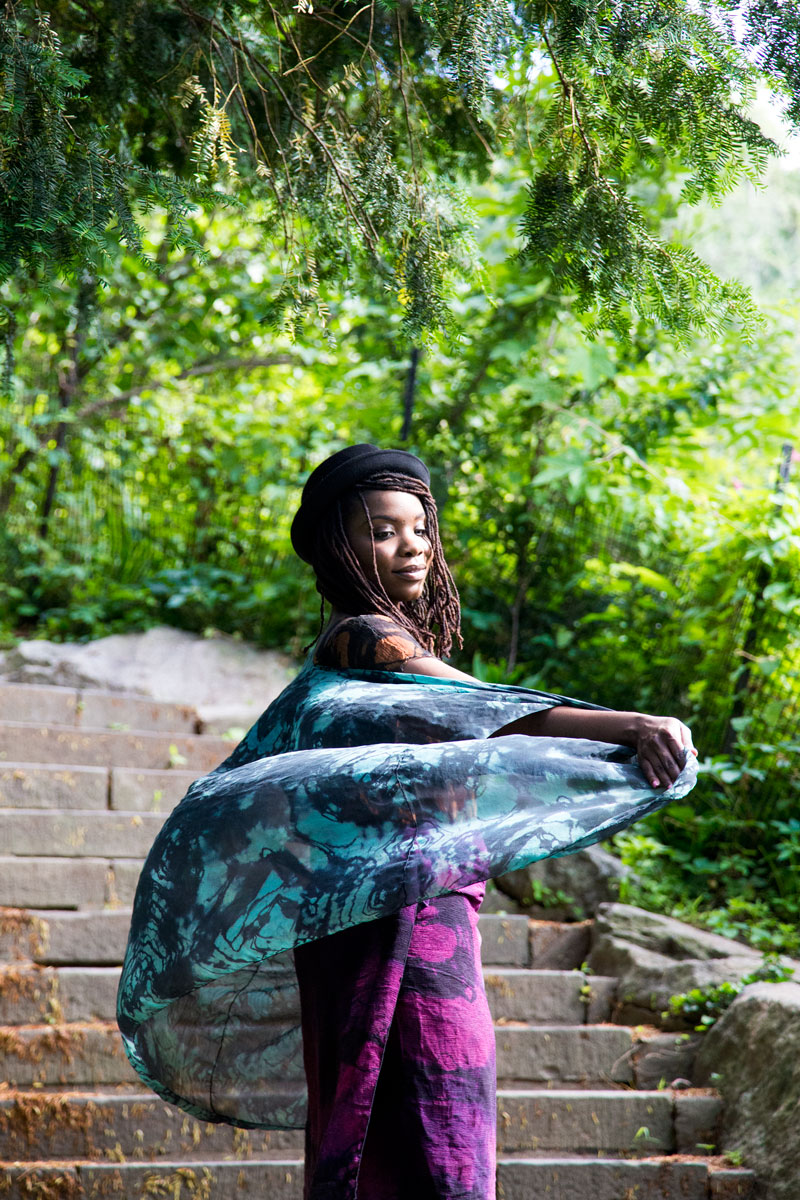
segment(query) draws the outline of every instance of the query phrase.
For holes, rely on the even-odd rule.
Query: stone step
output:
[[[526,916],[497,915],[490,913],[482,913],[479,918],[479,930],[481,938],[481,956],[484,964],[524,967],[530,967],[531,963],[530,922]]]
[[[131,905],[142,865],[141,858],[132,859],[58,857],[30,857],[0,856],[0,906],[28,909],[98,909],[107,906]]]
[[[573,969],[581,967],[588,959],[591,951],[591,937],[594,920],[586,920],[575,923],[569,923],[546,920],[531,920],[530,925],[531,951],[531,967],[547,969]]]
[[[565,970],[579,969],[589,957],[593,920],[572,924],[532,919],[524,915],[497,914],[486,912],[482,916],[483,961],[512,966]]]
[[[239,1130],[225,1124],[210,1124],[199,1121],[148,1092],[130,1091],[112,1094],[91,1090],[82,1094],[30,1091],[0,1097],[0,1159],[107,1159],[111,1157],[139,1160],[225,1158],[248,1158],[252,1155],[302,1157],[304,1137],[303,1130],[281,1131]]]
[[[114,1020],[120,969],[115,966],[50,967],[38,965],[0,965],[0,1024],[33,1024],[53,1018],[54,1012],[63,1021]],[[583,976],[576,972],[553,972],[493,967],[484,972],[490,1006],[495,1021],[507,1021],[510,1016],[531,1026],[585,1027],[589,1008],[600,1006],[594,999],[587,1005],[582,994]],[[607,1019],[612,993],[604,985],[614,982],[593,976],[591,985],[602,984],[605,1004],[603,1020]],[[510,1044],[519,1039],[516,1031],[506,1030],[506,1039]]]
[[[35,1004],[41,1014],[39,1022],[11,1022],[0,1028],[0,1077],[18,1088],[56,1085],[82,1088],[96,1084],[123,1084],[137,1079],[123,1055],[116,1023],[112,1018],[63,1022],[64,1010],[74,1006],[86,1011],[114,1011],[114,989],[109,979],[90,993],[91,976],[64,980],[57,991],[44,979],[38,982],[39,996],[34,998],[24,984],[13,979],[2,1000],[16,1015],[23,1004],[29,1009]],[[508,1094],[529,1096],[531,1085],[549,1088],[554,1095],[570,1091],[595,1091],[623,1087],[644,1089],[651,1076],[646,1067],[647,1042],[638,1040],[638,1032],[610,1025],[578,1028],[528,1025],[511,1029],[497,1025],[498,1078]],[[714,1138],[689,1132],[683,1142],[713,1142]],[[694,1112],[701,1111],[703,1097],[690,1101]],[[717,1109],[701,1118],[707,1124]],[[667,1095],[662,1089],[652,1094]],[[675,1093],[688,1097],[694,1093]]]
[[[95,766],[73,766],[62,764],[35,764],[7,761],[0,763],[0,809],[74,810],[109,809],[132,812],[170,812],[184,795],[197,772],[174,769],[154,769]]]
[[[183,798],[190,784],[198,776],[198,772],[171,768],[166,769],[113,767],[110,772],[110,807],[114,810],[125,811],[169,813]],[[233,743],[226,742],[229,753]]]
[[[722,1102],[717,1096],[687,1092],[657,1091],[499,1089],[498,1094],[498,1148],[505,1152],[519,1152],[536,1155],[552,1152],[571,1154],[619,1154],[636,1157],[675,1153],[701,1154],[715,1149]]]
[[[585,1027],[524,1025],[510,1029],[505,1026],[496,1026],[498,1077],[503,1081],[564,1087],[584,1087],[635,1086],[634,1052],[638,1046],[631,1029],[611,1026],[589,1026]],[[89,971],[67,969],[57,975],[44,969],[39,974],[10,971],[0,982],[0,1023],[9,1026],[32,1026],[46,1022],[84,1023],[101,1021],[113,1026],[118,976],[99,967]]]
[[[617,982],[613,977],[585,975],[581,972],[516,968],[492,969],[484,972],[487,993],[495,1020],[511,1020],[542,1024],[584,1025],[600,1023],[609,1020],[615,997]]]
[[[637,1042],[632,1028],[608,1025],[575,1026],[545,1025],[534,1026],[521,1024],[516,1026],[496,1025],[497,1070],[498,1078],[505,1083],[513,1081],[561,1086],[607,1087],[617,1085],[635,1086],[633,1055]]]
[[[0,1078],[15,1088],[46,1087],[92,1088],[106,1084],[137,1084],[138,1078],[126,1058],[116,1024],[95,1022],[69,1025],[24,1025],[0,1027]]]
[[[53,965],[113,965],[122,963],[126,945],[131,913],[129,908],[105,909],[84,912],[7,908],[0,911],[0,962],[17,962],[29,959],[37,963]],[[525,966],[528,953],[528,917],[499,918],[506,925],[513,921],[510,930],[497,929],[497,917],[480,915],[479,928],[483,943],[482,955],[485,966]]]
[[[130,919],[130,909],[105,909],[82,912],[8,908],[0,913],[0,962],[30,959],[39,963],[59,965],[78,964],[112,965],[122,963]],[[524,916],[501,917],[483,913],[478,920],[482,943],[482,959],[485,966],[529,967],[531,933],[535,933],[537,923]]]
[[[52,911],[44,909],[0,909],[0,963],[19,964],[29,960],[42,965],[122,965],[132,915],[129,907],[92,911]]]
[[[69,812],[49,812],[36,809],[0,810],[0,842],[6,854],[24,857],[92,857],[107,856],[145,859],[165,819],[164,814],[114,812],[91,810],[76,810]]]
[[[116,1013],[116,1000],[120,971],[119,967],[71,967],[55,968],[40,966],[12,966],[0,968],[0,1025],[11,1026],[16,1025],[25,1026],[48,1022],[84,1023],[98,1021],[114,1022]]]
[[[114,766],[163,769],[176,765],[199,773],[211,771],[232,752],[235,743],[217,735],[191,735],[144,731],[127,732],[85,728],[81,729],[58,725],[39,725],[0,720],[0,761],[116,767]]]
[[[102,1095],[93,1084],[83,1094],[21,1091],[0,1097],[0,1158],[104,1158],[112,1149],[123,1158],[156,1158],[169,1154],[191,1159],[213,1156],[286,1153],[302,1151],[302,1132],[285,1131],[266,1140],[262,1131],[246,1133],[227,1127],[199,1122],[147,1092],[129,1091]],[[498,1148],[501,1153],[521,1152],[536,1158],[552,1153],[577,1154],[618,1154],[639,1157],[675,1152],[694,1155],[713,1150],[713,1143],[699,1141],[698,1132],[709,1132],[709,1119],[718,1120],[722,1102],[716,1097],[664,1092],[509,1090],[500,1088],[497,1098]]]
[[[667,1158],[627,1159],[526,1158],[517,1156],[498,1159],[497,1200],[589,1200],[671,1200],[752,1200],[755,1180],[753,1172],[745,1170],[712,1169],[706,1162]]]
[[[104,767],[75,767],[61,764],[34,766],[20,762],[2,762],[0,766],[0,809],[70,810],[75,809],[105,810],[109,804],[109,770]]]
[[[0,1163],[6,1179],[5,1200],[30,1200],[31,1196],[68,1197],[72,1200],[141,1200],[145,1197],[184,1199],[207,1197],[211,1200],[239,1200],[243,1197],[273,1200],[301,1200],[303,1172],[301,1157],[276,1161],[229,1161],[208,1159],[186,1162],[172,1158],[159,1163],[127,1162]],[[532,1200],[541,1196],[551,1200],[645,1200],[751,1200],[754,1178],[749,1171],[710,1171],[705,1163],[659,1159],[633,1160],[606,1159],[585,1161],[567,1158],[499,1158],[496,1200]]]
[[[644,1091],[661,1091],[677,1082],[680,1088],[689,1087],[699,1034],[685,1041],[684,1035],[666,1034],[652,1028],[599,1024],[576,1026],[497,1023],[495,1027],[498,1077],[504,1087],[545,1085],[549,1088],[633,1088]]]
[[[214,1160],[191,1162],[168,1160],[160,1164],[112,1162],[103,1164],[94,1162],[32,1163],[0,1163],[0,1172],[4,1174],[3,1200],[30,1200],[34,1197],[50,1200],[200,1200],[267,1200],[302,1200],[303,1162],[296,1158],[292,1160],[251,1162]]]
[[[26,722],[37,725],[54,724],[86,728],[123,728],[181,733],[196,733],[199,729],[199,719],[195,710],[189,706],[157,700],[136,694],[111,692],[98,689],[76,689],[46,685],[0,683],[0,721]]]
[[[499,1023],[496,1027],[498,1077],[506,1083],[546,1084],[551,1087],[601,1087],[627,1086],[650,1090],[669,1085],[676,1078],[686,1078],[688,1072],[673,1061],[669,1070],[664,1070],[665,1043],[678,1053],[685,1047],[682,1037],[612,1025],[572,1026]],[[114,1032],[115,1001],[119,975],[115,968],[69,968],[56,970],[9,967],[0,972],[0,1021],[8,1026],[35,1026],[47,1021],[42,1049],[30,1051],[35,1061],[41,1061],[52,1045],[53,1022],[93,1023],[105,1021]],[[24,1075],[8,1075],[22,1086],[30,1080]],[[113,1064],[104,1070],[104,1080],[113,1080]],[[20,1067],[7,1066],[9,1074]],[[76,1077],[75,1083],[85,1082],[82,1077]],[[55,1073],[63,1071],[59,1061]]]

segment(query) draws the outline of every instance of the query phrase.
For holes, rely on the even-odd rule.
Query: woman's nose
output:
[[[401,553],[408,557],[414,557],[426,551],[428,544],[427,539],[419,535],[412,531],[408,531],[404,536],[401,543]]]

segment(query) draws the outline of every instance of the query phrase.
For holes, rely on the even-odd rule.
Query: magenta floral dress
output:
[[[358,926],[294,950],[300,990],[305,1068],[308,1087],[305,1194],[307,1200],[488,1200],[495,1196],[495,1046],[493,1026],[483,983],[477,920],[486,884],[477,883],[434,899],[422,900],[389,917]],[[428,654],[411,636],[390,622],[373,617],[348,619],[322,644],[315,658],[320,665],[341,668],[402,670],[404,663]]]

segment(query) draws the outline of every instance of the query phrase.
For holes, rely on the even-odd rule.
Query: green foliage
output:
[[[109,130],[98,123],[80,123],[73,110],[85,108],[86,92],[93,80],[88,72],[73,65],[46,13],[28,10],[23,17],[11,3],[0,21],[0,179],[0,283],[22,268],[42,273],[45,278],[95,267],[105,259],[110,241],[118,239],[145,260],[143,229],[135,214],[157,205],[168,210],[173,218],[171,244],[200,251],[184,217],[193,200],[208,195],[208,191],[182,185],[169,173],[153,170],[109,151]]]
[[[508,228],[504,245],[534,266],[603,325],[629,336],[642,316],[678,333],[740,321],[753,327],[754,307],[742,286],[719,279],[685,246],[660,238],[661,213],[643,201],[642,190],[654,185],[674,208],[662,178],[665,167],[680,171],[678,203],[720,198],[741,176],[757,177],[775,147],[747,114],[755,87],[762,78],[789,97],[789,119],[797,120],[796,16],[791,5],[755,1],[743,7],[743,43],[710,0],[655,3],[650,0],[558,0],[509,5],[496,0],[432,0],[320,9],[310,3],[197,0],[191,7],[157,0],[27,5],[11,0],[0,15],[0,282],[34,271],[43,277],[105,276],[113,246],[120,243],[154,267],[146,246],[146,214],[154,208],[170,216],[166,252],[182,247],[200,254],[189,217],[198,204],[214,206],[226,191],[258,206],[252,218],[281,263],[262,299],[262,318],[298,337],[307,319],[325,325],[341,284],[354,285],[367,268],[390,296],[406,333],[420,340],[438,329],[458,330],[459,284],[482,281],[468,185],[488,178],[501,160],[523,153],[530,159],[511,206],[521,209],[518,229]]]
[[[747,985],[756,982],[783,982],[793,978],[794,970],[779,961],[776,955],[765,955],[760,966],[737,982],[724,981],[717,985],[692,989],[688,992],[672,996],[669,1003],[669,1010],[663,1014],[665,1019],[672,1018],[692,1025],[697,1032],[705,1032],[718,1020]]]
[[[794,122],[800,118],[800,56],[797,51],[800,40],[800,13],[795,6],[776,0],[722,0],[719,8],[735,12],[739,11],[746,28],[745,45],[749,50],[754,51],[759,65],[766,71],[781,80],[788,104],[787,113]]]
[[[571,919],[582,920],[585,915],[583,908],[576,902],[575,898],[567,894],[561,889],[554,889],[547,885],[537,878],[531,878],[530,883],[530,892],[521,898],[523,906],[528,908],[536,906],[545,910],[556,909],[568,913]]]
[[[755,80],[743,58],[710,20],[705,6],[594,3],[543,5],[541,33],[562,93],[541,124],[541,138],[553,148],[546,163],[533,178],[522,230],[525,240],[522,255],[547,264],[558,285],[575,292],[582,310],[596,309],[599,322],[624,332],[630,323],[630,297],[638,313],[674,330],[707,325],[709,310],[721,322],[737,317],[753,322],[753,305],[741,285],[722,282],[685,246],[657,243],[645,211],[630,192],[633,179],[658,161],[675,155],[683,173],[681,199],[693,204],[704,197],[718,198],[745,173],[757,175],[764,165],[771,143],[744,114]],[[568,104],[570,117],[566,131],[565,109]]]
[[[578,695],[617,707],[675,713],[691,723],[705,768],[690,804],[671,806],[620,843],[638,872],[628,897],[770,948],[798,953],[797,710],[800,687],[800,546],[796,473],[776,492],[776,469],[799,424],[794,312],[777,315],[750,346],[732,332],[683,349],[642,321],[631,341],[604,330],[587,343],[585,320],[543,273],[506,257],[509,234],[525,210],[529,158],[502,160],[475,192],[479,247],[487,262],[484,286],[459,289],[455,301],[463,342],[423,353],[418,364],[409,444],[431,464],[447,551],[463,600],[465,651],[458,664],[482,676]],[[338,295],[325,321],[308,319],[301,343],[263,323],[265,298],[283,285],[283,266],[263,238],[260,202],[251,203],[245,228],[230,210],[192,217],[191,228],[208,259],[169,255],[170,221],[149,217],[146,247],[158,270],[111,245],[102,289],[92,277],[11,296],[30,316],[16,328],[16,388],[0,411],[0,629],[22,635],[88,638],[165,621],[201,632],[212,626],[299,655],[316,632],[320,609],[310,573],[290,552],[288,530],[302,481],[312,466],[349,441],[400,442],[410,345],[401,335],[403,314],[376,277],[364,274],[357,296]]]
[[[633,1138],[633,1146],[638,1147],[641,1143],[645,1143],[649,1141],[658,1142],[658,1138],[651,1134],[649,1127],[643,1126],[637,1129]]]
[[[776,831],[752,825],[748,831],[731,830],[724,850],[711,841],[711,831],[720,832],[720,821],[706,817],[701,803],[691,810],[692,817],[682,813],[683,827],[676,837],[673,812],[666,813],[663,822],[648,821],[615,838],[615,850],[635,874],[621,883],[620,900],[700,925],[720,935],[741,940],[765,952],[800,956],[800,898],[794,885],[795,873],[780,872],[781,891],[765,891],[767,867],[751,849],[752,835],[761,832],[760,849],[773,859],[780,853],[783,843]],[[649,824],[650,832],[642,832]]]

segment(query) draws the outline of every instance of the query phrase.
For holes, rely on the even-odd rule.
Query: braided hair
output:
[[[324,605],[326,600],[340,611],[353,615],[379,613],[390,617],[406,629],[428,650],[442,657],[449,654],[455,641],[459,648],[463,645],[460,629],[460,606],[457,588],[445,560],[439,534],[436,504],[424,481],[384,469],[366,476],[335,502],[317,527],[311,562],[316,576],[316,586],[321,598],[319,638],[324,622]],[[363,492],[376,491],[404,491],[418,497],[425,513],[427,535],[432,548],[430,567],[421,597],[413,601],[394,603],[387,594],[379,578],[374,557],[374,530]],[[354,500],[362,504],[373,539],[373,571],[371,576],[366,573],[356,557],[347,535],[345,522]]]

